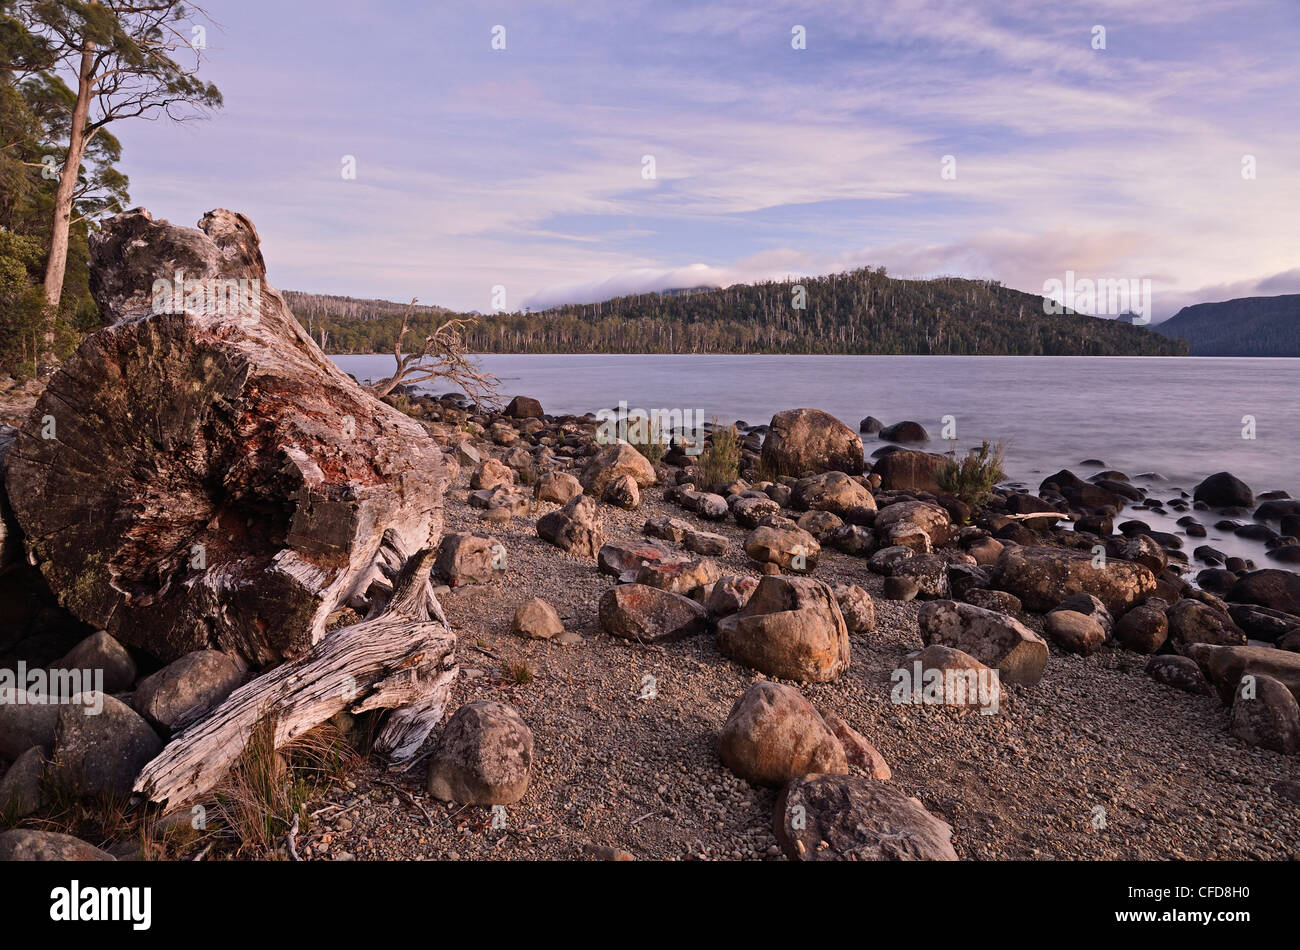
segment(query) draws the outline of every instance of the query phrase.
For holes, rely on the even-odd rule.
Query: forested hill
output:
[[[400,326],[401,316],[408,305],[391,301],[318,294],[295,291],[283,291],[282,295],[301,325],[306,328],[317,342],[322,342],[321,331],[326,333],[323,348],[330,352],[392,352],[392,340]],[[424,326],[438,316],[448,314],[446,308],[416,304],[413,311],[412,326]],[[371,339],[367,334],[367,328],[376,329],[390,327],[387,345],[375,350],[355,349],[355,344]],[[337,350],[336,330],[349,342]]]
[[[678,294],[639,294],[594,304],[565,306],[542,312],[485,315],[466,334],[471,352],[552,353],[748,353],[1022,355],[1184,355],[1186,344],[1124,322],[1074,314],[1046,315],[1042,297],[1006,288],[995,282],[947,278],[919,281],[890,278],[882,270],[862,269],[846,273],[791,281],[750,284]],[[372,312],[348,299],[291,293],[286,295],[300,320],[318,340],[324,328],[329,353],[391,352],[400,323],[401,304],[373,302]],[[413,320],[413,332],[427,327],[446,312],[434,310]],[[805,308],[794,307],[798,285],[806,288]],[[311,312],[299,311],[297,300],[313,300]],[[338,310],[330,311],[330,300],[339,300]]]
[[[1300,357],[1300,294],[1242,298],[1216,303],[1206,303],[1185,307],[1167,321],[1153,327],[1157,332],[1189,341],[1191,356],[1251,356]]]

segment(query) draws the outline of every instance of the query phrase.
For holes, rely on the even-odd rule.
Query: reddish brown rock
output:
[[[701,605],[681,595],[640,584],[625,584],[607,590],[600,600],[599,613],[601,628],[610,635],[641,642],[671,641],[705,632],[710,626],[708,614]]]
[[[833,471],[854,475],[861,474],[865,468],[865,460],[860,436],[831,415],[820,410],[806,408],[782,411],[773,416],[762,447],[762,460],[769,470],[784,475],[803,476]]]
[[[744,607],[718,623],[718,645],[723,654],[763,673],[800,682],[826,682],[836,679],[848,668],[850,660],[849,634],[834,595],[828,586],[812,579],[765,576]]]
[[[750,687],[735,703],[718,736],[718,751],[724,765],[737,775],[755,784],[777,786],[809,772],[848,773],[849,765],[840,741],[822,717],[796,688],[762,680]]]
[[[927,812],[917,799],[908,797],[891,784],[859,776],[808,774],[789,783],[779,797],[774,811],[773,828],[781,849],[789,859],[801,861],[846,860],[871,861],[958,860],[951,843],[952,827]]]

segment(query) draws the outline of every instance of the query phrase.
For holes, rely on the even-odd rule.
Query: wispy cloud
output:
[[[944,273],[993,278],[1032,292],[1063,272],[1153,279],[1157,319],[1199,294],[1284,286],[1300,261],[1300,132],[1294,114],[1300,10],[1287,0],[1101,0],[1086,7],[1038,0],[899,0],[865,7],[853,0],[801,3],[577,2],[476,4],[290,2],[214,1],[211,12],[225,27],[206,72],[223,89],[228,107],[209,123],[183,128],[141,122],[121,130],[134,199],[160,215],[189,222],[218,204],[249,213],[264,239],[272,280],[283,286],[487,310],[493,286],[506,286],[508,306],[537,306],[673,287],[812,274],[871,264],[908,277]],[[490,29],[506,26],[507,49],[491,50]],[[791,48],[791,27],[806,27],[807,49]],[[340,176],[343,156],[356,158],[356,180]],[[1244,155],[1255,157],[1257,178],[1241,177]],[[1093,49],[1093,27],[1106,28],[1106,50]],[[956,179],[939,174],[947,155],[955,158]],[[654,156],[655,178],[643,178],[644,155]]]

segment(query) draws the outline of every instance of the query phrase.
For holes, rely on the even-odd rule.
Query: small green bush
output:
[[[993,446],[985,439],[979,450],[973,450],[963,459],[957,461],[955,450],[949,453],[949,460],[937,473],[937,481],[941,489],[956,496],[969,504],[977,506],[986,503],[994,487],[1007,478],[1003,467],[1004,447],[1002,443]]]
[[[703,480],[710,489],[731,483],[738,478],[741,453],[741,440],[736,426],[731,426],[715,428],[709,441],[700,456],[698,464],[703,474]]]

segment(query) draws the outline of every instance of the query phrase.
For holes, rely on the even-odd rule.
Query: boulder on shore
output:
[[[1156,604],[1145,603],[1131,609],[1121,617],[1114,627],[1114,638],[1127,649],[1140,653],[1153,654],[1166,642],[1168,635],[1168,620],[1161,601]]]
[[[1197,599],[1182,598],[1167,610],[1169,640],[1180,649],[1192,643],[1203,643],[1221,645],[1245,645],[1247,639],[1244,632],[1237,626],[1228,612]]]
[[[551,471],[541,476],[534,489],[534,496],[537,500],[565,505],[583,492],[581,484],[574,475],[564,472]]]
[[[530,639],[552,639],[564,632],[563,624],[558,614],[552,605],[540,597],[533,597],[518,608],[513,616],[511,626],[512,632]]]
[[[869,861],[958,860],[951,843],[952,827],[929,813],[917,799],[907,796],[890,783],[860,776],[810,774],[790,781],[776,802],[773,821],[774,831],[781,849],[790,860],[807,861],[844,860]]]
[[[1250,674],[1271,676],[1285,686],[1300,700],[1300,653],[1270,647],[1250,646],[1225,646],[1196,643],[1186,646],[1186,654],[1198,664],[1225,704],[1229,704],[1243,675]]]
[[[1041,679],[1049,653],[1047,643],[1037,634],[1010,616],[964,603],[941,600],[927,603],[920,610],[918,622],[922,639],[927,645],[938,644],[962,651],[985,665],[998,669],[1001,680],[1015,685],[1034,685]]]
[[[429,794],[442,801],[479,805],[512,804],[523,798],[529,784],[534,745],[533,735],[516,710],[507,705],[485,700],[475,700],[460,707],[447,722],[439,739],[427,773],[426,789]]]
[[[1070,596],[1081,593],[1093,594],[1113,616],[1120,614],[1155,591],[1157,579],[1146,566],[1111,558],[1098,558],[1087,551],[1043,546],[1011,546],[1002,551],[995,568],[993,586],[1017,595],[1026,609],[1046,613]]]
[[[114,697],[95,692],[82,692],[59,707],[51,772],[66,787],[81,795],[103,794],[124,797],[131,794],[136,778],[145,765],[162,751],[163,743],[146,721],[131,708]]]
[[[575,497],[560,510],[551,512],[538,519],[536,527],[539,537],[564,550],[583,557],[595,557],[604,544],[603,523],[600,517],[597,504],[589,495],[582,494]]]
[[[22,828],[0,833],[0,862],[21,861],[116,861],[112,855],[77,838],[60,833]]]
[[[506,552],[504,546],[495,538],[477,535],[469,532],[457,532],[445,536],[440,543],[437,557],[432,572],[453,589],[464,585],[492,583],[502,578],[506,567]]]
[[[822,582],[807,578],[765,576],[754,593],[740,611],[719,621],[717,641],[723,654],[767,675],[802,682],[827,682],[836,679],[848,668],[850,660],[849,633],[833,592]]]
[[[799,573],[811,572],[816,566],[822,549],[812,535],[787,519],[773,518],[753,530],[746,538],[744,547],[748,557],[757,562],[774,564],[782,569]]]
[[[718,751],[723,764],[739,777],[757,785],[778,786],[807,773],[848,773],[849,766],[842,744],[825,720],[795,687],[761,680],[751,686],[734,704],[718,736]]]
[[[196,651],[180,658],[141,681],[132,697],[132,707],[155,727],[169,732],[177,730],[195,720],[228,697],[241,683],[244,673],[239,664],[226,655],[216,651]]]
[[[937,494],[942,490],[938,482],[939,473],[949,461],[945,456],[921,451],[904,450],[892,452],[881,457],[874,463],[873,474],[881,477],[881,489],[888,491],[923,491]]]
[[[819,409],[802,408],[779,412],[772,417],[762,448],[761,457],[764,464],[772,471],[783,475],[802,476],[836,470],[851,475],[861,474],[865,468],[865,459],[861,437],[833,416]]]
[[[876,503],[873,494],[859,482],[842,471],[832,471],[798,480],[792,488],[793,506],[797,509],[830,512],[843,517],[856,510],[867,512],[876,511]]]
[[[599,619],[602,630],[613,636],[648,643],[676,640],[708,631],[711,619],[704,607],[683,595],[638,583],[618,585],[606,591],[599,602]]]
[[[585,492],[594,497],[601,497],[609,483],[625,475],[629,475],[640,489],[655,484],[657,477],[654,467],[644,455],[630,444],[621,441],[607,446],[592,456],[583,469],[580,480]]]
[[[937,505],[919,501],[905,501],[890,504],[879,510],[873,525],[876,532],[889,537],[902,537],[903,533],[892,530],[903,525],[916,526],[928,536],[933,547],[940,547],[947,543],[952,533],[951,517],[945,509]]]
[[[1230,731],[1232,735],[1251,745],[1269,749],[1287,756],[1300,751],[1300,706],[1295,697],[1283,684],[1273,677],[1261,673],[1244,675],[1238,685],[1232,705]]]

